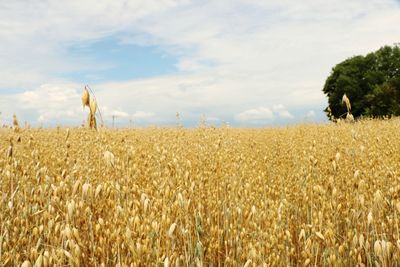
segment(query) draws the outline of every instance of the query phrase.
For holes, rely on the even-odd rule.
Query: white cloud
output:
[[[283,104],[275,104],[271,108],[265,107],[261,107],[244,111],[238,114],[235,118],[237,121],[244,122],[254,122],[259,123],[264,122],[270,122],[277,118],[286,119],[293,119],[294,117],[286,108]]]
[[[273,119],[274,119],[274,115],[272,111],[268,108],[264,107],[258,107],[260,108],[250,109],[240,113],[236,116],[236,120],[237,120],[241,122],[256,122],[269,121]]]
[[[104,117],[107,119],[109,119],[113,117],[114,116],[120,118],[125,118],[129,117],[129,114],[121,109],[122,108],[116,108],[118,109],[109,106],[110,103],[102,101],[104,100],[102,98],[101,101],[99,104],[100,109],[103,117]],[[100,100],[101,99],[97,100],[100,101]]]
[[[72,0],[63,2],[48,2],[26,1],[21,2],[11,1],[1,1],[0,6],[0,16],[7,27],[0,27],[0,39],[2,46],[2,59],[0,63],[0,87],[14,87],[18,86],[34,88],[44,83],[59,81],[64,72],[91,71],[104,67],[102,63],[89,58],[75,57],[68,54],[68,47],[74,44],[86,44],[120,32],[132,31],[135,27],[135,22],[148,16],[174,7],[170,0],[122,1],[115,1],[111,2],[90,0],[84,1]]]
[[[82,121],[79,119],[86,118],[81,103],[81,98],[78,92],[76,84],[61,84],[55,85],[49,84],[45,84],[36,89],[28,91],[8,97],[9,101],[6,105],[8,106],[7,110],[14,112],[18,110],[22,113],[24,120],[28,119],[42,123],[57,123],[70,122],[72,121],[77,122]],[[32,112],[38,116],[33,119],[30,115]]]
[[[208,122],[213,122],[213,123],[221,121],[220,120],[220,119],[216,117],[205,117],[207,123]]]
[[[272,109],[279,117],[287,119],[293,119],[294,117],[285,107],[284,105],[280,104],[278,105],[274,105]]]
[[[135,119],[145,119],[153,117],[155,114],[152,112],[141,111],[137,111],[131,116]]]
[[[120,38],[120,42],[153,46],[178,58],[178,74],[121,82],[108,80],[94,85],[100,108],[109,107],[104,112],[107,118],[116,112],[125,117],[130,114],[140,119],[159,123],[173,121],[178,110],[184,119],[198,121],[200,113],[226,120],[234,120],[234,113],[239,121],[250,121],[280,119],[299,119],[287,110],[301,109],[306,110],[319,108],[326,100],[321,90],[325,79],[334,65],[350,56],[375,50],[383,45],[397,43],[400,29],[397,25],[400,18],[398,2],[389,0],[345,0],[329,1],[315,0],[295,1],[291,0],[275,1],[241,0],[202,1],[176,0],[117,1],[108,2],[71,0],[50,2],[24,1],[3,1],[0,5],[0,16],[8,27],[0,27],[0,40],[2,47],[0,66],[0,110],[21,113],[24,118],[45,122],[62,121],[81,122],[86,114],[79,105],[82,85],[68,82],[63,73],[80,72],[90,75],[109,66],[95,58],[71,56],[68,49],[74,45],[87,46],[106,37]],[[24,88],[28,92],[9,95],[1,92],[7,88]],[[274,107],[275,103],[281,103],[282,107]],[[248,107],[262,107],[247,110]],[[137,110],[145,112],[136,114]]]
[[[119,110],[115,110],[111,112],[112,116],[124,118],[129,117],[129,114],[125,112]]]
[[[314,118],[316,115],[314,110],[311,110],[307,112],[306,117],[307,118]]]

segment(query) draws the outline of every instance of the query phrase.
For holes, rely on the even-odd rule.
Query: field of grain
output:
[[[285,128],[257,129],[211,128],[184,129],[178,128],[114,129],[101,129],[97,131],[79,128],[39,129],[22,129],[18,132],[8,129],[0,129],[0,265],[9,266],[66,266],[326,266],[398,266],[400,262],[400,120],[366,121],[349,124],[301,125]]]

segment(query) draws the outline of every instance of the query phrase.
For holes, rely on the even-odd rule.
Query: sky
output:
[[[115,126],[176,125],[176,113],[179,112],[182,124],[189,127],[198,125],[203,117],[208,124],[219,126],[226,123],[239,127],[258,127],[288,125],[307,122],[327,122],[323,110],[328,102],[322,91],[323,85],[333,66],[351,56],[369,53],[383,46],[400,42],[400,0],[283,0],[279,1],[259,0],[116,0],[110,1],[98,0],[42,1],[0,1],[0,124],[11,124],[14,112],[21,123],[25,121],[34,126],[79,125],[87,118],[88,110],[82,108],[81,95],[84,87],[87,83],[94,92],[105,123],[110,126],[115,115]]]

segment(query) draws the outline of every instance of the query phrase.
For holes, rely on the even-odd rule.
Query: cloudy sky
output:
[[[80,97],[85,84],[89,84],[95,93],[106,123],[110,124],[114,114],[118,126],[128,125],[130,121],[137,125],[173,125],[176,120],[175,115],[178,111],[185,126],[196,126],[203,115],[211,123],[217,125],[228,121],[231,125],[252,127],[289,124],[312,121],[326,121],[322,109],[328,104],[321,90],[325,80],[334,65],[353,55],[364,54],[400,41],[400,0],[283,0],[279,1],[265,0],[122,0],[104,1],[100,0],[40,1],[0,1],[0,123],[10,123],[12,114],[16,113],[20,121],[27,121],[33,125],[80,125],[89,111],[82,109]]]

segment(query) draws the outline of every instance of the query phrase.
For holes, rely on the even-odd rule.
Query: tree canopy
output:
[[[396,45],[394,46],[385,46],[374,52],[370,53],[365,56],[356,56],[349,58],[335,66],[326,81],[324,86],[323,91],[328,97],[328,106],[325,111],[330,119],[344,117],[347,113],[346,105],[342,104],[342,98],[345,93],[351,102],[353,117],[358,118],[361,116],[380,117],[387,116],[396,116],[400,115],[400,47]]]

